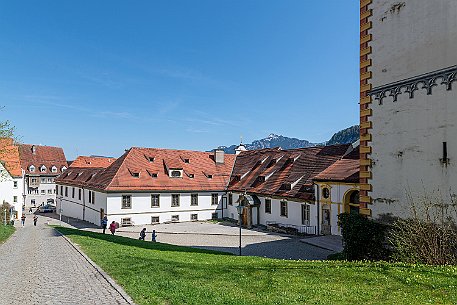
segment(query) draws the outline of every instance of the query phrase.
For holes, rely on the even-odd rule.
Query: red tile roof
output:
[[[314,177],[314,180],[319,181],[332,181],[352,183],[356,183],[359,181],[359,177],[360,161],[356,159],[343,159],[337,161],[322,172]]]
[[[217,164],[212,153],[182,150],[143,148],[132,148],[105,169],[83,168],[72,167],[68,172],[60,176],[56,181],[57,183],[75,185],[105,191],[159,191],[163,190],[178,191],[220,191],[225,190],[230,178],[230,174],[234,163],[235,156],[226,154],[224,164]],[[170,178],[168,171],[170,169],[183,169],[184,174],[182,178]],[[139,173],[139,177],[134,176]],[[210,174],[213,178],[208,178]]]
[[[62,168],[68,166],[63,149],[58,147],[44,146],[25,144],[20,144],[19,149],[21,164],[22,169],[25,170],[26,174],[33,174],[37,175],[41,174],[52,175],[58,175],[62,173]],[[35,168],[35,172],[31,173],[29,168],[32,164]],[[40,169],[44,165],[47,169],[42,173]],[[56,173],[51,172],[54,165],[57,169]],[[33,148],[35,148],[35,152],[33,152]]]
[[[271,149],[267,149],[241,152],[236,159],[231,181],[228,188],[231,191],[246,192],[267,196],[274,196],[306,200],[313,200],[314,196],[314,191],[312,185],[313,178],[328,167],[343,157],[351,145],[338,145],[287,150]]]
[[[106,168],[110,166],[116,159],[116,158],[101,157],[97,157],[79,156],[78,158],[71,163],[70,168]]]
[[[18,146],[14,145],[13,139],[7,138],[2,138],[0,141],[0,160],[6,169],[12,177],[22,177],[22,169],[21,171],[19,152]]]

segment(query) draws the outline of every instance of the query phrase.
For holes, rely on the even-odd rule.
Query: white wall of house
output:
[[[84,220],[97,225],[100,225],[101,215],[102,208],[106,213],[106,208],[107,194],[86,189],[71,186],[61,185],[57,184],[58,191],[56,205],[56,209],[58,214],[61,212],[63,216]],[[93,200],[93,196],[95,196],[95,201]],[[81,196],[79,195],[81,191]]]
[[[122,219],[130,218],[134,225],[151,224],[152,217],[159,217],[158,223],[171,222],[173,216],[178,216],[180,222],[192,221],[191,215],[196,214],[198,220],[208,220],[214,218],[212,214],[217,213],[217,218],[222,218],[222,204],[223,192],[197,192],[193,193],[175,192],[124,192],[122,193],[108,193],[107,198],[107,212],[109,222],[114,221],[122,223]],[[122,196],[131,196],[131,208],[122,208]],[[159,207],[151,207],[151,195],[159,195]],[[179,195],[179,206],[176,207],[172,206],[172,195]],[[191,194],[198,194],[198,205],[191,205]],[[217,194],[217,204],[212,205],[212,194]]]
[[[23,178],[19,178],[13,177],[7,172],[0,162],[0,205],[5,201],[14,207],[17,212],[17,217],[19,218],[22,216],[23,190],[24,185]]]
[[[41,175],[39,176],[32,177],[38,179],[39,183],[39,187],[30,187],[27,183],[29,177],[26,175],[25,183],[26,199],[25,203],[26,207],[43,205],[47,204],[50,199],[55,204],[56,197],[55,190],[56,183],[54,182],[55,176],[49,176]]]
[[[449,200],[449,194],[457,194],[457,110],[457,82],[453,83],[452,90],[447,91],[440,77],[430,96],[422,87],[423,83],[418,85],[420,89],[414,92],[414,96],[411,100],[406,92],[399,95],[396,103],[388,93],[382,104],[375,100],[370,105],[373,114],[371,118],[373,128],[369,131],[372,135],[372,153],[370,157],[373,161],[371,182],[373,190],[370,194],[374,203],[368,207],[372,209],[374,217],[388,213],[398,216],[408,216],[410,203],[407,194],[419,200],[426,195],[433,198]],[[372,51],[371,57],[373,65],[370,70],[373,74],[371,81],[373,89],[391,83],[457,65],[457,1],[453,0],[429,1],[403,0],[400,8],[395,9],[395,5],[401,3],[396,0],[373,1],[370,7],[373,11],[371,34],[374,40],[370,44]],[[443,165],[440,161],[443,155],[443,142],[447,142],[449,164]]]
[[[90,190],[85,189],[81,191],[85,194],[79,200],[79,188],[75,187],[75,195],[73,199],[73,186],[57,185],[58,189],[57,202],[57,214],[62,209],[62,215],[87,221],[95,224],[100,225],[101,208],[108,217],[108,222],[115,221],[122,224],[122,220],[129,219],[135,225],[152,224],[152,217],[158,217],[159,223],[169,222],[173,221],[172,217],[177,215],[179,218],[179,222],[193,221],[192,215],[197,215],[197,220],[206,220],[222,217],[222,208],[224,192],[197,192],[193,193],[173,192],[136,192],[106,193],[95,191],[95,203],[89,202],[89,194]],[[159,195],[159,207],[155,207],[151,206],[151,195]],[[130,208],[123,208],[122,200],[123,196],[130,196]],[[172,208],[172,194],[179,195],[179,206]],[[191,194],[198,194],[198,205],[191,205]],[[217,204],[212,204],[212,195],[217,193]],[[65,190],[67,187],[67,194]]]
[[[311,203],[302,202],[287,200],[287,216],[281,216],[281,199],[265,197],[257,195],[261,203],[259,209],[259,225],[265,225],[270,222],[274,222],[282,224],[295,225],[300,226],[305,225],[317,227],[317,208],[315,204]],[[239,216],[236,208],[240,193],[232,193],[233,202],[232,205],[228,204],[227,209],[224,213],[224,216],[238,221]],[[306,205],[309,206],[310,213],[308,221],[303,221],[302,214],[302,206]],[[265,205],[266,198],[271,200],[271,213],[266,212]],[[257,208],[253,208],[253,216],[252,214],[253,225],[257,225]]]
[[[320,182],[316,184],[316,197],[320,211],[319,212],[320,227],[321,233],[327,221],[330,221],[330,234],[335,235],[341,235],[341,230],[338,224],[338,215],[344,212],[344,204],[345,196],[350,194],[348,193],[359,189],[358,185],[354,184],[339,183],[331,182]],[[322,190],[325,188],[329,189],[329,198],[324,198]],[[324,211],[322,211],[326,209],[330,210],[330,219],[326,219]]]

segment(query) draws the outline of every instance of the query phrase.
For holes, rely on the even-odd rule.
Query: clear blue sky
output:
[[[221,145],[238,144],[241,134],[247,143],[274,133],[318,142],[328,140],[334,132],[358,123],[358,1],[273,0],[117,1],[41,1],[1,1],[0,6],[0,102],[5,108],[0,114],[0,120],[11,119],[24,143],[63,146],[68,159],[90,154],[120,156],[126,148],[133,146],[205,150]]]

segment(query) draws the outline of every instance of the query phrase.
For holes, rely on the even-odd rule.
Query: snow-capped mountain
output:
[[[246,150],[251,150],[269,148],[280,147],[283,149],[288,149],[301,148],[324,145],[342,144],[355,142],[359,137],[359,126],[355,125],[334,134],[330,140],[325,142],[319,143],[312,143],[306,140],[302,140],[295,138],[291,138],[276,134],[272,133],[268,137],[258,140],[256,140],[249,144],[245,144]],[[235,153],[235,150],[238,145],[232,145],[230,146],[219,146],[218,149],[223,149],[226,153],[233,154]]]

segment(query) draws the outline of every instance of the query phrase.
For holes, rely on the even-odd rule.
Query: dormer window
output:
[[[29,167],[29,171],[33,173],[34,171],[35,173],[35,167],[36,166],[32,165]]]
[[[194,178],[194,174],[188,174],[189,178]]]
[[[190,163],[190,160],[187,158],[185,158],[184,161],[186,163]]]
[[[57,167],[55,166],[54,165],[51,169],[52,173],[57,173]]]
[[[61,169],[62,172],[65,172],[67,169],[67,167],[63,166]]]
[[[147,157],[148,161],[152,163],[153,161],[154,163],[155,158],[153,157]]]
[[[140,178],[140,172],[130,171],[130,173],[132,176],[132,177],[136,178]]]
[[[181,176],[181,171],[177,170],[172,170],[171,173],[171,177],[176,178],[182,177]]]
[[[47,169],[44,165],[40,167],[40,172],[44,173],[42,172],[46,172]]]
[[[207,177],[208,179],[212,179],[213,177],[213,175],[212,174],[208,174]]]

